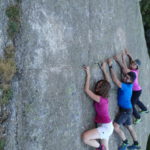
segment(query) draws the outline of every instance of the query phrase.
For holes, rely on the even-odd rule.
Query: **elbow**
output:
[[[116,79],[114,78],[111,79],[113,80],[111,81],[116,82]]]
[[[85,88],[84,90],[86,94],[88,94],[90,90],[89,88]]]
[[[88,89],[86,87],[84,90],[85,93],[88,93]]]

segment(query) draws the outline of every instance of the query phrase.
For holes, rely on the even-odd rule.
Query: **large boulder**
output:
[[[83,89],[85,80],[85,74],[82,68],[83,63],[91,66],[91,89],[96,81],[102,78],[102,73],[96,63],[114,55],[127,47],[133,56],[141,59],[142,63],[139,81],[143,89],[141,99],[149,108],[149,98],[150,82],[149,78],[150,70],[150,63],[145,42],[142,20],[138,0],[67,0],[24,0],[21,2],[22,16],[22,22],[21,31],[15,42],[17,47],[16,58],[17,65],[19,70],[18,75],[14,80],[13,85],[14,95],[10,105],[12,113],[8,123],[8,135],[5,149],[8,150],[80,150],[94,149],[85,145],[81,140],[81,134],[86,130],[94,128],[94,115],[93,102],[85,94]],[[150,117],[143,115],[141,123],[135,126],[140,144],[145,150],[149,129]],[[116,86],[112,83],[112,88],[110,96],[110,109],[113,120],[118,109],[116,97],[117,90]],[[110,139],[110,149],[116,150],[121,141],[115,132]],[[117,64],[115,64],[118,75],[120,74]],[[6,0],[1,0],[0,3],[4,2]],[[127,137],[130,137],[127,131]],[[131,137],[129,142],[132,143]]]

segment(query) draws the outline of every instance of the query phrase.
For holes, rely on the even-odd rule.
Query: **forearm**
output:
[[[111,68],[113,67],[110,68],[110,73],[113,81],[120,89],[121,87],[121,83],[117,76],[116,75],[115,71]]]
[[[111,68],[110,69],[110,73],[113,81],[115,82],[117,78],[115,71]]]
[[[124,74],[125,73],[126,75],[127,71],[127,67],[124,62],[119,61],[118,59],[117,62],[121,68]]]
[[[125,75],[128,71],[128,67],[126,61],[126,55],[123,54],[122,57],[122,61],[124,65],[123,73],[124,71]]]
[[[106,70],[102,70],[104,75],[105,81],[106,79],[109,83],[110,82],[110,78],[108,72]]]
[[[85,91],[89,90],[90,86],[90,75],[87,75],[86,78],[85,87]]]
[[[122,61],[125,67],[127,68],[126,59],[126,57],[123,53],[122,57]]]
[[[133,60],[133,57],[129,54],[127,54],[127,55],[129,59],[130,64]]]
[[[122,69],[124,69],[125,66],[124,65],[120,60],[116,60],[116,61],[121,68]]]

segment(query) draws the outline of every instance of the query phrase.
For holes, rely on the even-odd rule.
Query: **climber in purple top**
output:
[[[109,150],[108,142],[109,140],[110,135],[113,133],[113,126],[112,121],[110,117],[109,110],[109,102],[108,98],[110,89],[111,87],[109,82],[110,80],[109,74],[106,71],[106,62],[103,62],[101,66],[101,69],[103,72],[105,79],[101,80],[97,82],[95,88],[95,92],[91,91],[90,88],[90,68],[85,66],[83,67],[86,73],[85,94],[86,93],[94,102],[94,107],[96,112],[95,121],[96,122],[98,127],[87,131],[83,133],[82,140],[83,138],[84,143],[90,146],[97,148],[97,150]],[[99,140],[100,138],[100,143],[96,140]]]
[[[139,67],[141,64],[140,60],[138,59],[133,60],[133,59],[127,49],[125,49],[122,54],[122,62],[123,62],[122,64],[120,60],[119,62],[119,59],[116,55],[115,59],[120,65],[124,74],[125,74],[131,71],[135,73],[136,74],[136,78],[133,84],[131,102],[132,102],[133,110],[133,114],[135,118],[134,123],[135,124],[139,123],[141,120],[141,118],[140,113],[144,112],[148,113],[148,111],[146,107],[139,99],[140,96],[142,92],[142,89],[138,82],[139,68]],[[126,60],[126,56],[128,56],[129,60],[129,66],[128,68],[125,58]],[[138,112],[135,106],[136,104],[141,110],[142,111]]]

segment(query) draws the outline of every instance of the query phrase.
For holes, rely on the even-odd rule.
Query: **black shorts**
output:
[[[120,125],[131,125],[132,123],[132,109],[131,109],[127,111],[120,111],[114,122],[115,122]]]

